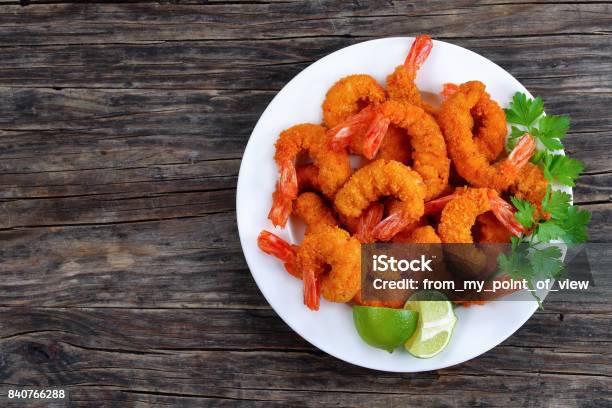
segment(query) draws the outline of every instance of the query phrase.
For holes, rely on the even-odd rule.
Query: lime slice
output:
[[[409,353],[416,357],[423,358],[430,358],[441,352],[445,348],[449,342],[457,319],[454,313],[452,303],[442,294],[436,291],[422,291],[427,293],[417,292],[406,302],[405,309],[417,312],[419,317],[417,327],[413,336],[404,344]]]
[[[380,307],[354,306],[353,311],[354,322],[357,330],[362,339],[368,344],[374,347],[383,349],[392,353],[394,349],[403,344],[413,335],[417,326],[418,313],[407,309],[396,309]]]

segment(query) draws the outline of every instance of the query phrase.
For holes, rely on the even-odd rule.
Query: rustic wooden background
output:
[[[59,0],[34,2],[22,8],[17,1],[0,1],[0,389],[15,385],[61,386],[69,388],[73,407],[220,406],[484,406],[611,407],[611,291],[600,285],[593,295],[556,297],[504,343],[480,357],[456,367],[419,374],[390,374],[355,367],[322,353],[293,333],[268,306],[250,275],[241,252],[235,220],[235,189],[241,156],[255,122],[277,91],[304,67],[332,51],[371,38],[422,33],[472,49],[504,67],[534,93],[545,98],[548,112],[571,114],[572,129],[566,143],[570,154],[586,163],[586,173],[575,190],[575,200],[593,212],[592,241],[610,241],[612,201],[612,2],[604,1],[557,2],[553,1],[439,1],[417,2],[389,1],[183,1],[100,3]],[[14,406],[64,406],[22,402]]]

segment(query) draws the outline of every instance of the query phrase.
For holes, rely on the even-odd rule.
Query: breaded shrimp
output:
[[[333,197],[335,193],[349,177],[351,172],[348,156],[346,152],[336,152],[329,149],[324,127],[312,124],[300,124],[283,131],[276,143],[276,152],[274,158],[278,166],[280,175],[273,201],[273,205],[268,216],[275,226],[285,226],[290,210],[292,200],[296,198],[298,193],[298,183],[295,162],[297,155],[304,150],[308,152],[318,170],[318,175],[317,179],[320,185],[322,193],[328,197]]]
[[[449,155],[452,160],[459,175],[475,187],[487,187],[502,191],[506,189],[515,182],[520,170],[527,162],[535,150],[535,143],[532,137],[527,134],[523,136],[515,148],[506,159],[491,165],[485,156],[480,152],[473,139],[471,110],[481,97],[484,91],[484,84],[477,81],[471,81],[459,86],[459,90],[447,99],[442,105],[437,115],[437,119],[447,144]]]
[[[389,99],[392,99],[413,104],[420,107],[428,112],[432,112],[433,108],[422,100],[420,92],[416,86],[415,82],[416,76],[418,71],[429,55],[433,47],[433,43],[431,39],[428,35],[420,35],[415,38],[409,53],[403,65],[398,66],[393,73],[388,76],[386,82],[386,88]]]
[[[483,92],[477,103],[471,110],[471,114],[474,121],[473,125],[474,141],[479,152],[483,154],[490,162],[496,160],[504,150],[507,133],[507,126],[505,114],[503,110],[496,101],[493,100],[487,92]],[[460,88],[457,84],[448,83],[444,85],[442,94],[444,98],[448,98]]]
[[[391,242],[404,243],[410,243],[412,238],[411,239],[411,235],[415,229],[428,225],[428,220],[424,217],[422,217],[417,220],[409,224],[403,229],[392,237]],[[393,206],[387,206],[391,208],[389,208],[389,213],[393,213],[394,209]]]
[[[285,269],[293,276],[301,279],[301,271],[297,268],[295,263],[297,250],[298,246],[290,244],[276,235],[267,231],[262,230],[257,239],[258,247],[265,253],[274,257],[283,262]]]
[[[320,230],[322,227],[337,226],[338,223],[331,208],[326,204],[325,200],[315,193],[311,192],[305,192],[300,194],[294,203],[294,208],[293,213],[305,223],[306,227],[305,235]]]
[[[545,178],[542,169],[537,165],[527,162],[521,170],[514,184],[510,188],[510,192],[517,197],[528,201],[539,207],[546,194],[547,188],[549,183]]]
[[[420,175],[401,163],[395,161],[377,160],[356,171],[341,189],[337,193],[334,202],[337,210],[343,217],[359,217],[366,208],[373,202],[384,196],[392,196],[401,202],[400,209],[384,219],[373,229],[372,233],[377,239],[385,241],[390,239],[407,225],[423,216],[424,206],[425,187]]]
[[[328,133],[332,140],[331,145],[333,149],[340,150],[349,146],[351,151],[362,155],[369,159],[373,158],[380,143],[387,131],[388,121],[384,121],[383,114],[375,107],[385,99],[372,103],[358,113],[348,116],[340,123],[335,125]],[[414,81],[415,81],[417,72],[428,56],[433,45],[430,36],[422,35],[416,38],[403,65],[399,66],[387,79],[387,90],[389,98],[395,100],[416,105],[431,113],[434,109],[423,101]],[[367,146],[366,140],[376,141],[377,143],[371,145],[369,150],[364,148]]]
[[[384,117],[378,108],[373,105],[369,105],[358,113],[350,117],[340,124],[328,130],[327,134],[330,139],[329,145],[332,150],[337,151],[342,151],[348,148],[353,153],[361,155],[371,160],[376,152],[372,152],[364,151],[365,140],[373,139],[378,140],[387,132],[388,122],[384,121]]]
[[[319,293],[329,301],[343,303],[350,301],[359,290],[361,277],[360,270],[360,243],[347,232],[337,227],[322,227],[321,229],[305,236],[304,240],[297,250],[296,264],[301,271],[304,282],[304,303],[312,310],[319,310]],[[323,271],[329,266],[329,272]]]
[[[393,124],[405,130],[409,136],[412,149],[411,155],[413,162],[412,166],[413,170],[420,174],[426,187],[425,199],[429,200],[439,195],[447,187],[450,167],[450,162],[448,158],[446,144],[443,136],[434,118],[416,105],[391,100],[386,102],[381,106],[381,110],[385,117]],[[369,149],[366,144],[364,150]]]
[[[434,228],[429,225],[417,227],[410,232],[410,233],[399,238],[397,234],[393,239],[393,242],[397,242],[419,244],[438,244],[442,241],[434,229]]]
[[[496,216],[507,228],[511,230],[518,224],[514,218],[511,206],[499,197],[498,193],[494,190],[485,188],[466,188],[455,192],[453,197],[444,207],[438,227],[438,233],[443,243],[473,243],[474,241],[471,230],[476,221],[477,216],[492,210]]]
[[[483,243],[509,243],[513,234],[498,220],[492,212],[487,212],[477,217],[476,230],[476,234],[478,242]]]
[[[375,202],[363,211],[359,217],[341,217],[342,223],[351,234],[362,243],[373,243],[377,239],[373,236],[372,232],[374,228],[382,219],[384,212],[384,207],[380,202]]]
[[[333,128],[353,115],[357,114],[361,109],[368,105],[382,103],[386,98],[385,90],[374,78],[369,75],[364,74],[348,75],[336,82],[328,91],[322,106],[324,123],[329,128]]]
[[[381,143],[375,158],[376,159],[394,160],[404,164],[409,165],[411,158],[411,149],[410,140],[405,130],[391,124],[388,128],[386,133]]]
[[[313,164],[297,165],[296,168],[296,172],[299,192],[308,191],[312,191],[321,192],[321,186],[318,180],[319,172],[317,167]]]

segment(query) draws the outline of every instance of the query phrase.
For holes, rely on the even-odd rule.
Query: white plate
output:
[[[403,62],[413,41],[412,37],[379,39],[356,44],[332,53],[306,68],[288,83],[269,104],[256,125],[248,143],[242,160],[237,187],[237,219],[241,243],[247,263],[258,286],[271,306],[292,329],[313,345],[333,356],[353,364],[374,369],[396,372],[416,372],[445,368],[479,356],[503,341],[524,324],[537,308],[536,301],[493,302],[483,306],[457,309],[458,322],[449,346],[441,353],[430,359],[418,359],[399,349],[392,354],[369,346],[361,340],[354,327],[351,308],[346,305],[327,302],[322,299],[320,311],[312,312],[302,304],[302,282],[290,276],[279,261],[261,252],[256,245],[256,239],[261,230],[267,229],[292,242],[299,242],[301,231],[294,226],[283,230],[274,229],[267,217],[278,172],[273,161],[274,143],[281,131],[295,124],[305,122],[322,123],[321,105],[326,92],[335,81],[348,74],[367,73],[383,84],[387,75]],[[459,83],[476,79],[485,83],[488,91],[502,106],[506,106],[516,91],[531,95],[514,77],[493,62],[473,52],[449,43],[434,41],[433,51],[418,73],[417,85],[424,92],[438,93],[445,82]]]

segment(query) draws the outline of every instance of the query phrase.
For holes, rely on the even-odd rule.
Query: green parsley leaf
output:
[[[510,135],[508,137],[506,144],[508,152],[510,152],[515,147],[519,140],[526,132],[526,131],[519,128],[515,126],[512,126]]]
[[[575,181],[584,168],[583,164],[579,161],[563,155],[552,154],[547,151],[542,151],[534,155],[534,160],[541,165],[545,178],[550,181],[555,181],[561,184],[569,186],[575,186]]]
[[[570,206],[567,210],[562,225],[563,232],[562,239],[567,243],[581,243],[586,242],[588,238],[587,231],[587,226],[591,216],[590,212],[581,210],[576,206]]]
[[[527,245],[520,245],[519,247],[515,248],[507,254],[502,253],[498,255],[498,265],[501,272],[513,279],[525,279],[530,280],[534,278],[535,273],[527,257],[528,254],[527,249]]]
[[[526,127],[530,127],[543,113],[544,107],[542,99],[539,97],[529,101],[524,93],[516,92],[513,98],[513,101],[509,103],[509,108],[505,110],[507,120],[509,123],[521,125]]]
[[[528,201],[512,196],[511,199],[512,204],[516,207],[518,211],[514,215],[517,221],[523,225],[527,229],[532,228],[534,221],[534,216],[536,208]]]
[[[547,137],[561,139],[565,137],[566,133],[569,129],[570,121],[569,117],[565,115],[549,115],[541,118],[538,124],[538,129],[540,133],[545,134]]]
[[[540,119],[538,123],[538,127],[530,129],[533,136],[540,140],[540,141],[548,150],[558,150],[564,148],[560,140],[565,136],[569,126],[569,117],[565,116],[559,116],[551,115],[549,116],[545,116]]]
[[[542,222],[538,224],[534,233],[538,240],[543,243],[547,243],[555,239],[563,237],[566,233],[562,227],[556,222],[552,220],[547,220],[549,221]]]
[[[552,191],[548,185],[546,194],[544,198],[541,203],[542,209],[546,212],[550,213],[552,220],[563,220],[566,216],[568,209],[571,205],[571,197],[568,193],[558,190]]]
[[[536,276],[541,276],[544,278],[557,278],[561,276],[564,271],[564,268],[562,260],[562,253],[559,247],[555,246],[550,246],[543,248],[535,248],[529,255],[530,262],[535,272]]]

